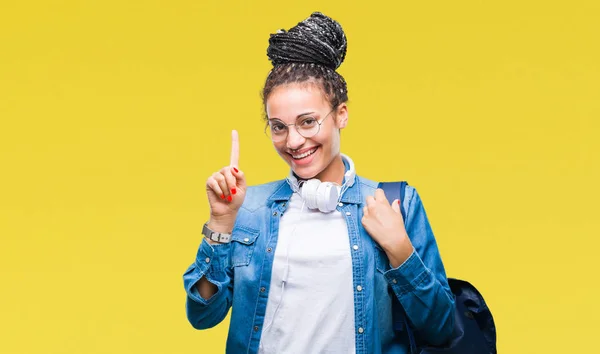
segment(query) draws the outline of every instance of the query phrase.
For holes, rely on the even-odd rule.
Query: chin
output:
[[[307,180],[315,178],[319,173],[318,172],[314,173],[299,173],[296,171],[293,172],[299,177],[304,180]]]
[[[292,168],[294,173],[299,177],[306,180],[314,178],[324,169],[318,167],[321,163],[317,162],[308,166],[296,166],[296,168]]]

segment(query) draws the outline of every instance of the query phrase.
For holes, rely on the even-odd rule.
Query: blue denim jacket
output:
[[[396,296],[402,305],[411,324],[422,341],[433,345],[445,342],[452,333],[454,322],[454,298],[450,290],[437,245],[420,198],[415,188],[407,185],[403,205],[407,212],[405,226],[415,250],[399,268],[391,268],[385,253],[368,234],[361,223],[366,197],[374,194],[378,183],[358,176],[355,182],[343,195],[337,208],[345,218],[348,230],[351,247],[353,288],[362,285],[362,291],[354,290],[356,354],[371,353],[409,353],[408,339],[405,333],[395,334],[392,325],[391,296]],[[293,192],[285,179],[248,188],[244,202],[238,213],[232,234],[232,242],[228,244],[211,245],[203,239],[194,263],[188,268],[183,277],[187,298],[186,307],[188,320],[197,329],[211,328],[224,320],[231,306],[232,310],[226,353],[257,353],[264,323],[275,251],[277,244],[279,221]],[[204,276],[219,289],[208,301],[201,297],[194,285]]]

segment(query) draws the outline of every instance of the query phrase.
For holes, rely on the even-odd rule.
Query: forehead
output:
[[[321,113],[329,108],[329,104],[326,97],[320,89],[314,84],[299,84],[298,83],[277,86],[271,93],[266,102],[266,111],[268,118],[277,118],[284,121],[295,120],[298,115],[310,112],[317,112]]]

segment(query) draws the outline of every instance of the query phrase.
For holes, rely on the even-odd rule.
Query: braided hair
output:
[[[342,63],[345,57],[347,49],[347,40],[341,25],[329,17],[319,12],[313,12],[310,17],[299,23],[288,31],[281,29],[270,35],[269,44],[267,55],[274,66],[268,76],[262,94],[263,104],[266,108],[266,102],[270,94],[277,86],[286,84],[295,83],[313,82],[319,85],[328,99],[332,109],[341,103],[348,101],[346,81],[336,70]]]

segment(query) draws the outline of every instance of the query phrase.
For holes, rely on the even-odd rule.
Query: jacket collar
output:
[[[360,189],[360,177],[356,176],[354,183],[351,187],[347,188],[343,194],[340,201],[343,203],[356,204],[362,204],[362,197]],[[285,179],[280,181],[274,191],[268,199],[270,205],[273,201],[289,201],[293,193],[292,189],[288,182]],[[344,159],[344,164],[347,172],[349,165]],[[345,177],[343,182],[345,183]]]

